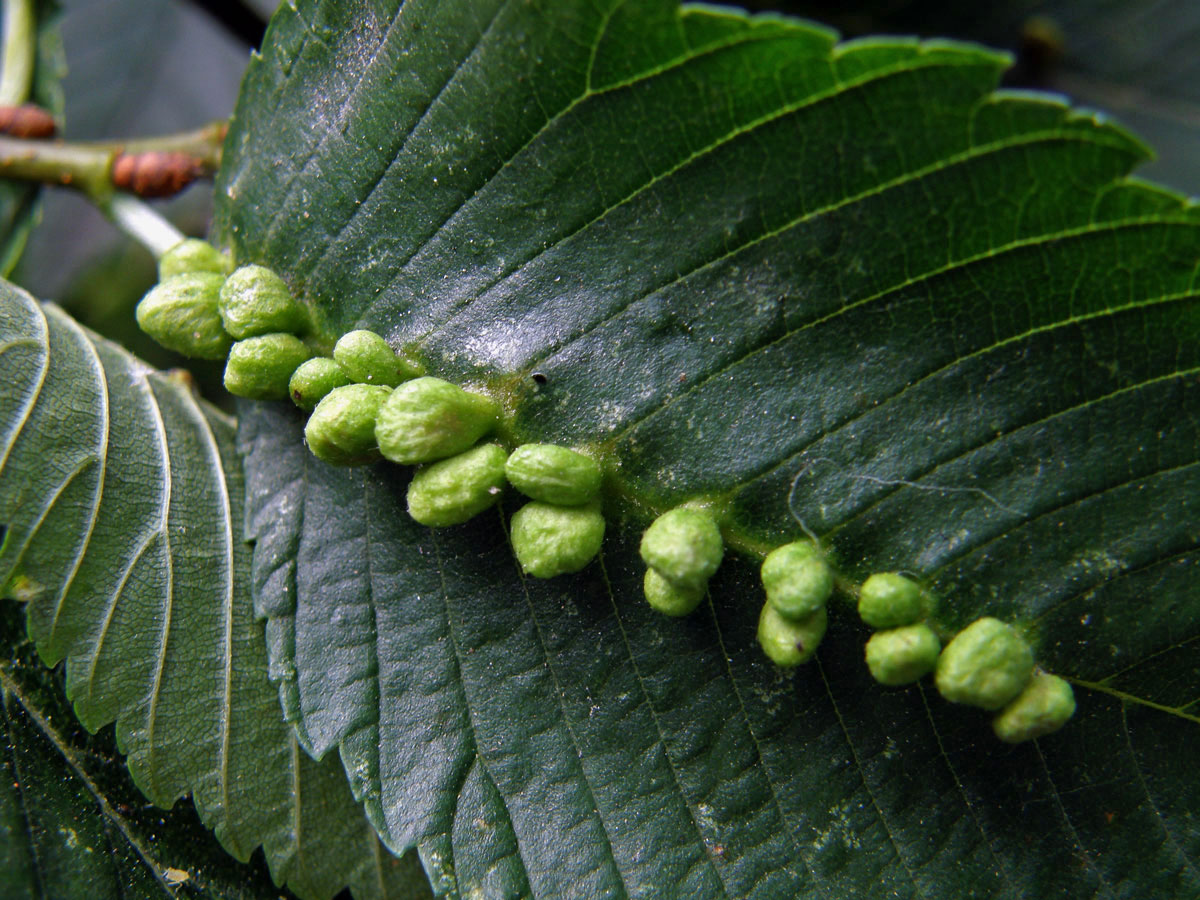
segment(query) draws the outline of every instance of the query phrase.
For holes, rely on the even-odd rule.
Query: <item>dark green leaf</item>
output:
[[[9,900],[47,897],[86,900],[186,897],[237,900],[275,900],[280,896],[259,856],[249,865],[239,864],[220,848],[186,802],[167,813],[147,803],[131,782],[108,730],[91,737],[80,728],[52,673],[37,663],[31,645],[14,646],[11,658],[0,665],[3,706],[0,711],[0,895]],[[24,629],[12,605],[3,608],[6,643]]]
[[[0,582],[27,605],[28,629],[47,664],[66,659],[67,691],[81,720],[92,731],[112,721],[134,780],[152,801],[166,808],[190,791],[201,817],[233,855],[244,860],[261,843],[274,877],[304,897],[327,898],[349,883],[359,898],[402,896],[410,873],[380,851],[333,762],[316,766],[301,753],[284,723],[268,678],[262,626],[251,617],[248,550],[240,538],[242,485],[229,422],[197,401],[183,381],[159,375],[123,351],[85,331],[54,307],[40,307],[27,295],[4,283],[0,293],[0,470],[0,520],[7,528],[0,560]]]
[[[317,309],[331,335],[366,326],[420,357],[432,373],[489,388],[506,406],[505,438],[589,446],[606,464],[610,529],[602,565],[546,583],[520,579],[496,514],[455,530],[426,531],[404,517],[402,469],[333,470],[302,451],[299,414],[281,407],[246,406],[241,421],[255,550],[255,600],[289,717],[317,755],[338,747],[369,815],[394,849],[416,845],[465,895],[482,888],[548,897],[1187,896],[1200,893],[1198,797],[1185,750],[1198,731],[1200,597],[1191,586],[1200,543],[1200,317],[1196,302],[1200,213],[1179,197],[1126,177],[1147,151],[1125,132],[1048,96],[993,92],[1004,59],[967,45],[871,39],[837,47],[824,29],[654,3],[313,3],[281,10],[244,87],[219,186],[219,227],[241,259],[275,266]],[[817,662],[790,675],[771,667],[755,645],[756,562],[765,550],[811,531],[829,544],[848,584],[874,570],[905,569],[930,584],[943,603],[936,622],[946,635],[983,613],[1017,622],[1035,641],[1039,662],[1076,682],[1078,718],[1058,735],[1013,749],[997,743],[983,713],[950,707],[923,686],[888,691],[872,683],[861,660],[866,633],[848,606],[837,608]],[[640,598],[639,532],[654,513],[698,495],[714,502],[735,552],[711,584],[711,604],[681,623],[650,614]]]

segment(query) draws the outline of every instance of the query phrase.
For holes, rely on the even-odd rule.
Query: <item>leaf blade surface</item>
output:
[[[440,7],[303,5],[276,18],[261,61],[252,66],[220,183],[219,227],[242,259],[274,265],[317,310],[331,334],[366,326],[420,357],[434,373],[491,390],[506,406],[505,439],[586,446],[608,467],[611,523],[602,566],[545,583],[520,578],[496,518],[432,534],[404,520],[400,470],[334,471],[305,457],[294,413],[246,405],[241,422],[257,557],[256,600],[289,716],[317,755],[338,747],[378,829],[393,846],[445,847],[469,771],[486,773],[500,800],[485,821],[507,822],[525,870],[505,883],[538,896],[839,896],[856,893],[1094,896],[1195,890],[1195,828],[1167,811],[1154,829],[1102,811],[1109,759],[1081,738],[1103,723],[1130,744],[1116,768],[1146,807],[1178,809],[1150,787],[1183,779],[1179,762],[1121,723],[1130,711],[1182,736],[1194,728],[1195,673],[1180,665],[1200,621],[1183,581],[1195,561],[1197,209],[1179,197],[1126,177],[1147,151],[1123,130],[1050,97],[994,92],[1003,59],[967,45],[875,39],[836,46],[823,28],[652,4]],[[1080,722],[1032,747],[1003,748],[979,714],[949,708],[924,687],[889,693],[872,684],[860,661],[865,631],[839,606],[817,665],[784,677],[762,659],[753,637],[759,597],[753,557],[809,529],[827,541],[848,580],[893,567],[915,572],[943,598],[937,621],[947,634],[983,613],[1010,618],[1028,630],[1042,662],[1079,684]],[[684,622],[661,622],[641,605],[637,535],[652,513],[699,495],[717,504],[735,555],[712,582],[708,610]],[[1166,624],[1126,613],[1145,584],[1168,588]],[[1029,850],[1024,809],[1046,810],[1054,837]],[[287,484],[267,474],[287,458]]]
[[[83,330],[63,313],[5,284],[0,295],[0,369],[11,388],[0,408],[6,448],[0,463],[0,518],[6,527],[0,567],[7,594],[25,600],[28,628],[45,663],[66,662],[67,691],[81,720],[92,731],[113,721],[134,780],[152,801],[165,808],[190,792],[202,817],[232,854],[243,861],[262,843],[275,877],[306,897],[330,897],[348,883],[363,897],[403,895],[412,873],[384,860],[335,766],[314,764],[296,747],[267,676],[261,624],[254,622],[248,588],[249,552],[240,538],[243,488],[229,421],[200,405],[186,384],[164,377],[117,348]]]

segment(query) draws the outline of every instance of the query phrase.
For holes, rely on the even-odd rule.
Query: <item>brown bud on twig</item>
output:
[[[209,173],[203,160],[186,153],[174,152],[148,151],[137,153],[119,153],[114,159],[111,171],[112,183],[119,189],[131,192],[143,197],[163,197],[178,193],[196,179]]]
[[[32,103],[16,106],[0,106],[0,133],[19,138],[50,138],[56,133],[56,124],[52,114]]]

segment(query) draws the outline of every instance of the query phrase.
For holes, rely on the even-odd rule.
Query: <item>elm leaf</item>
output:
[[[270,265],[312,306],[327,337],[370,328],[437,377],[489,389],[506,410],[505,440],[583,446],[605,466],[608,531],[600,563],[561,579],[523,580],[503,533],[514,503],[455,529],[422,529],[404,515],[405,468],[332,469],[306,453],[297,411],[259,404],[240,407],[257,614],[265,617],[272,671],[302,743],[319,757],[337,749],[374,825],[393,850],[417,846],[446,893],[547,897],[1184,896],[1200,893],[1198,791],[1187,760],[1197,733],[1199,597],[1192,586],[1200,542],[1200,313],[1196,304],[1200,211],[1184,198],[1130,176],[1149,151],[1119,126],[1054,96],[995,90],[1006,58],[969,44],[888,38],[844,42],[813,24],[656,0],[536,3],[466,0],[306,1],[281,8],[246,77],[218,184],[218,233],[242,261]],[[767,550],[809,534],[823,541],[846,585],[877,571],[906,572],[932,591],[943,637],[986,614],[1021,626],[1042,665],[1074,682],[1079,711],[1062,732],[1013,748],[996,741],[986,713],[949,705],[925,684],[891,690],[873,682],[862,659],[867,634],[845,590],[830,602],[829,629],[814,662],[785,674],[765,660],[753,637],[762,598],[756,566]],[[640,532],[657,513],[699,497],[719,508],[729,549],[701,609],[679,622],[651,613],[641,598]]]

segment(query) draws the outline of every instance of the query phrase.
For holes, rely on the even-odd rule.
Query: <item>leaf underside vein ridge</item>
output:
[[[360,900],[393,896],[412,879],[412,861],[398,862],[379,878],[372,833],[334,760],[322,765],[292,754],[293,737],[280,712],[277,692],[269,681],[261,624],[254,622],[248,588],[249,553],[240,540],[243,487],[229,420],[199,404],[190,391],[77,325],[56,307],[41,305],[6,283],[0,286],[0,378],[13,389],[0,400],[0,424],[9,444],[0,472],[0,518],[8,534],[0,554],[0,582],[25,603],[27,626],[41,657],[50,665],[65,659],[67,690],[83,723],[93,731],[113,721],[134,780],[153,802],[166,807],[190,793],[201,817],[233,855],[244,860],[261,844],[274,877],[307,899],[324,900],[349,885]],[[305,813],[291,789],[298,778],[312,782],[315,826],[303,834],[289,822]]]

